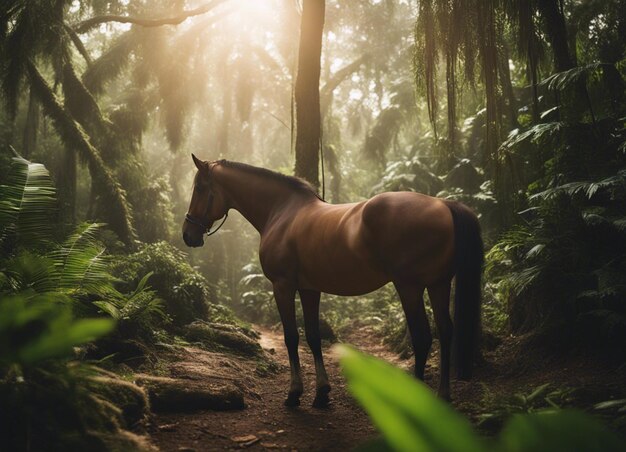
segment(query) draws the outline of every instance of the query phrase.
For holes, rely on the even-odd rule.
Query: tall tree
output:
[[[321,49],[325,15],[325,0],[303,0],[297,74],[295,88],[296,118],[296,151],[295,174],[312,183],[315,187],[319,187],[319,173],[318,168],[321,133],[320,97],[319,89]]]
[[[563,5],[561,0],[539,0],[537,3],[538,9],[545,22],[545,29],[552,48],[555,72],[562,72],[572,68],[576,65],[575,60],[570,51],[568,43],[567,30]]]

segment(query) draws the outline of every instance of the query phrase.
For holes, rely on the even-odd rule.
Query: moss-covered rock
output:
[[[244,408],[244,398],[241,390],[232,384],[209,385],[190,380],[185,380],[145,375],[136,375],[136,382],[147,390],[152,408],[156,411],[190,411],[206,409],[221,411],[240,409]]]
[[[206,348],[210,350],[222,351],[226,350],[244,356],[253,357],[262,355],[263,351],[259,343],[255,340],[239,331],[236,327],[231,327],[219,324],[213,324],[201,321],[196,321],[184,327],[184,333],[187,340],[200,343]]]
[[[132,383],[110,375],[108,376],[96,376],[89,379],[88,385],[91,390],[105,399],[111,402],[120,409],[123,422],[128,427],[132,427],[146,418],[149,414],[149,405],[147,395],[144,389]]]
[[[0,380],[0,434],[2,450],[26,450],[49,451],[82,450],[98,452],[119,451],[147,451],[154,450],[146,439],[126,431],[124,427],[147,412],[147,402],[142,390],[113,377],[103,376],[104,380],[87,374],[93,371],[73,363],[67,365],[56,363],[45,368],[25,369],[20,377],[12,376]],[[119,389],[125,394],[115,394]]]

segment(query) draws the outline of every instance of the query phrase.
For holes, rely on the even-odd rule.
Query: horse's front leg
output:
[[[284,403],[287,406],[299,406],[303,388],[298,351],[299,337],[296,321],[295,310],[295,286],[287,281],[274,281],[273,286],[274,296],[276,301],[284,331],[284,339],[288,351],[291,374],[291,381],[288,396]]]
[[[299,290],[301,300],[303,309],[305,328],[307,342],[312,352],[314,359],[316,375],[316,395],[312,406],[318,408],[322,408],[327,406],[329,402],[328,394],[331,389],[328,379],[327,373],[324,365],[321,344],[321,340],[319,326],[319,316],[320,292],[316,291],[303,290]]]

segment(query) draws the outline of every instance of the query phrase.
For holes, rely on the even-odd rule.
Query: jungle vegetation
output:
[[[626,0],[186,0],[4,0],[0,5],[0,407],[0,434],[10,449],[53,450],[58,446],[96,450],[146,448],[143,438],[129,432],[147,413],[145,394],[124,379],[126,359],[138,357],[146,369],[157,366],[156,347],[177,341],[195,319],[227,325],[251,337],[248,323],[275,324],[279,319],[257,258],[258,234],[235,213],[204,249],[185,249],[179,231],[189,199],[194,170],[189,153],[211,160],[226,158],[300,176],[312,183],[329,203],[360,201],[383,191],[407,190],[463,201],[479,213],[488,255],[484,276],[483,325],[485,335],[520,337],[527,353],[602,353],[623,365],[626,346]],[[374,325],[399,352],[407,353],[404,319],[392,289],[356,299],[323,296],[322,315],[329,327],[338,332],[356,319]],[[521,427],[520,421],[504,430],[503,445]],[[479,444],[467,428],[467,444]],[[56,407],[41,418],[41,406]],[[120,390],[103,390],[103,380]]]

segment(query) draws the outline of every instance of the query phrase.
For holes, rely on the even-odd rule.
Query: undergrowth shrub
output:
[[[236,322],[235,318],[229,309],[209,299],[209,292],[206,279],[186,261],[186,254],[166,242],[159,242],[151,244],[145,244],[134,254],[116,256],[112,268],[112,273],[125,283],[129,291],[136,286],[147,273],[151,273],[150,284],[158,296],[164,301],[166,313],[171,317],[174,326],[182,326],[198,319],[229,323]]]
[[[103,250],[95,238],[100,225],[81,225],[66,240],[58,240],[52,219],[57,212],[56,193],[48,173],[43,165],[16,158],[12,162],[5,185],[0,186],[0,243],[3,251],[0,255],[0,434],[3,450],[40,450],[45,451],[68,450],[148,450],[152,447],[142,438],[130,433],[121,407],[113,400],[92,390],[90,379],[101,371],[76,360],[77,355],[94,341],[111,333],[115,325],[114,319],[101,315],[93,301],[109,299],[115,292]]]

